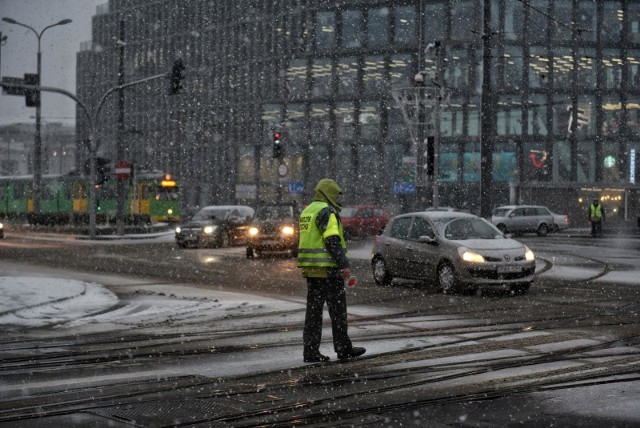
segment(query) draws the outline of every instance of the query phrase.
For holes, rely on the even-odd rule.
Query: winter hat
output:
[[[325,178],[319,181],[315,188],[315,199],[327,202],[337,209],[338,213],[342,208],[338,201],[338,196],[342,194],[341,190],[339,186],[334,180]]]

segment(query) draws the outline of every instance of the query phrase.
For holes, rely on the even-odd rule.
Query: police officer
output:
[[[334,180],[324,178],[316,184],[314,201],[301,213],[299,223],[300,227],[299,240],[298,265],[307,281],[308,288],[306,313],[303,334],[303,362],[310,363],[329,361],[329,357],[321,354],[319,350],[321,341],[323,308],[326,301],[331,320],[334,348],[340,360],[358,357],[366,352],[365,348],[353,346],[348,334],[346,294],[344,288],[345,280],[351,276],[350,272],[345,239],[339,213],[342,208],[338,200],[341,190]]]
[[[600,204],[598,199],[594,199],[593,203],[589,206],[589,220],[591,223],[591,236],[595,238],[597,234],[602,235],[602,223],[605,218],[605,212],[604,207]]]

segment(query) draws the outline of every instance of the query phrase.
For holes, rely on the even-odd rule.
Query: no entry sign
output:
[[[126,161],[119,161],[115,163],[115,165],[114,172],[117,180],[126,180],[130,177],[131,173],[131,163],[130,163]]]

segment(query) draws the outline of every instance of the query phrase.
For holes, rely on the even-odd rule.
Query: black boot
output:
[[[327,356],[317,353],[318,354],[306,355],[304,357],[304,361],[305,363],[309,363],[326,362],[330,360],[331,359]]]
[[[344,360],[352,358],[355,358],[365,354],[366,350],[364,347],[352,347],[350,350],[338,353],[338,359],[340,360]]]

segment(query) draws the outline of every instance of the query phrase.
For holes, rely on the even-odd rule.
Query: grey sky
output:
[[[42,85],[60,88],[75,94],[76,54],[80,49],[80,42],[91,40],[91,19],[96,13],[97,5],[107,3],[109,0],[0,0],[0,18],[8,17],[32,27],[39,32],[47,26],[66,18],[73,19],[72,23],[51,28],[45,31],[41,39],[42,61]],[[1,76],[23,77],[24,73],[36,73],[37,65],[37,36],[26,28],[0,21],[0,31],[9,38],[1,48],[0,71]],[[71,99],[59,94],[44,93],[42,100],[42,114],[43,122],[62,122],[73,124],[75,120],[75,104]],[[24,97],[0,95],[0,125],[18,122],[25,123],[34,122],[35,108],[25,108]]]

